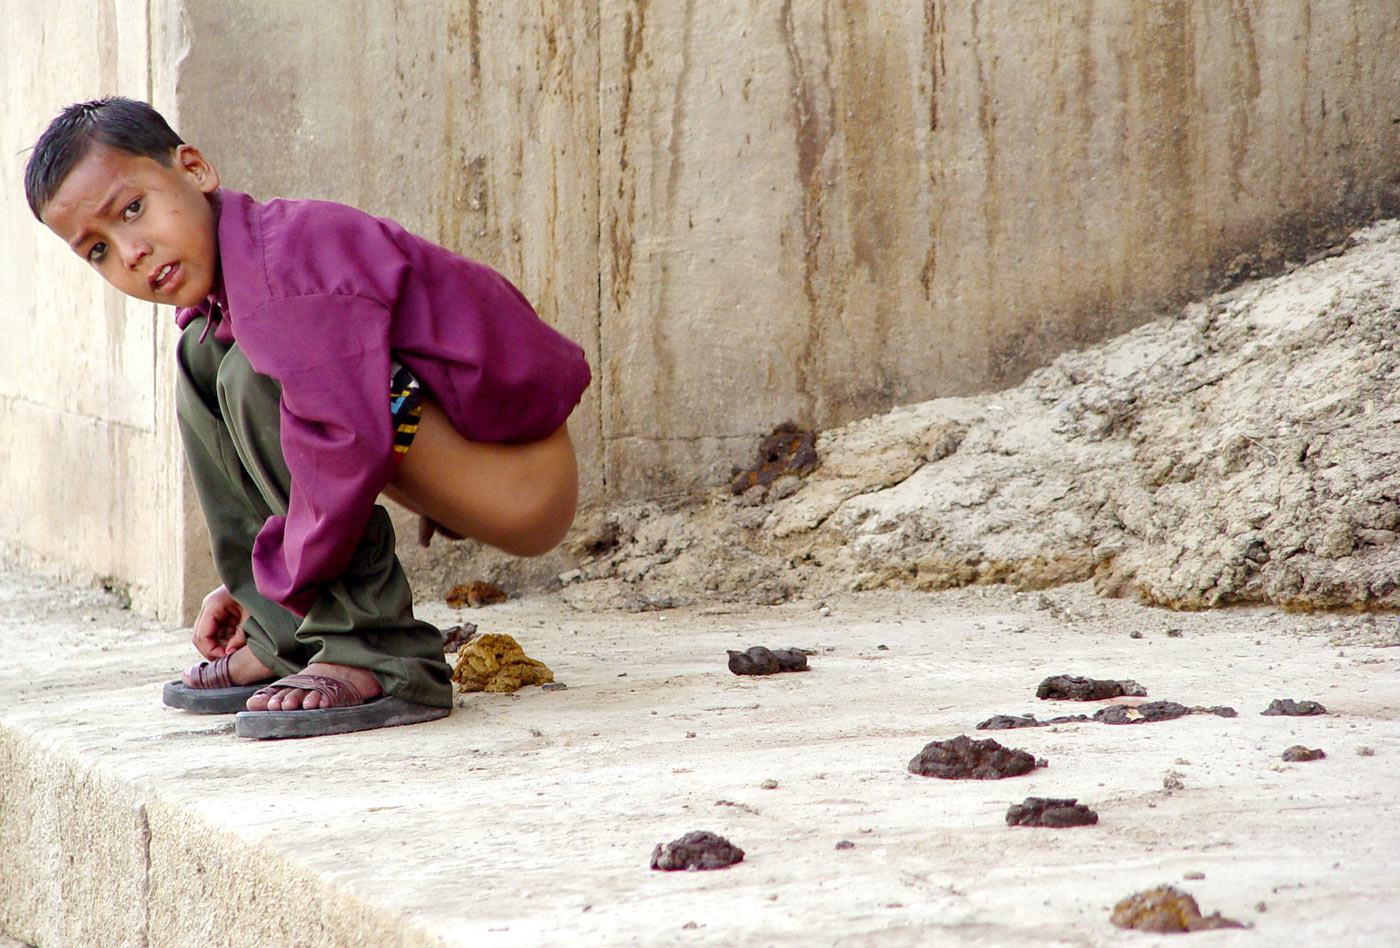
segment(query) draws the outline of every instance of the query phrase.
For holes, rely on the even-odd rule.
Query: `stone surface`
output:
[[[94,770],[91,762],[36,744],[19,734],[0,728],[0,832],[0,930],[10,930],[35,945],[110,945],[114,948],[147,948],[149,931],[145,914],[147,849],[150,837],[148,814],[141,800],[132,798],[126,782]]]
[[[1299,257],[1298,238],[1325,230],[1331,208],[1357,199],[1321,184],[1331,167],[1352,167],[1363,207],[1391,206],[1394,144],[1388,97],[1400,73],[1387,39],[1400,23],[1400,12],[1373,2],[1352,8],[1346,27],[1311,16],[1302,0],[1246,10],[1226,0],[1165,7],[1155,0],[1084,6],[1070,16],[1055,5],[869,2],[854,7],[831,0],[770,8],[606,0],[599,11],[601,331],[609,390],[602,418],[610,486],[681,490],[721,483],[774,423],[790,419],[824,429],[924,398],[1005,387],[1061,350],[1137,325],[1160,304],[1209,291],[1226,274]],[[1354,106],[1341,90],[1362,87]]]
[[[0,781],[0,928],[27,944],[73,948],[295,945],[299,948],[434,948],[688,944],[708,948],[811,944],[816,919],[824,942],[891,948],[934,942],[960,948],[1121,948],[1125,935],[1107,923],[1110,906],[1138,885],[1205,872],[1197,897],[1232,913],[1268,900],[1251,933],[1216,932],[1220,944],[1389,945],[1400,941],[1393,880],[1400,830],[1393,766],[1400,752],[1400,649],[1378,647],[1374,615],[1295,615],[1268,608],[1175,614],[1096,597],[1086,585],[1019,595],[1004,589],[828,596],[828,617],[804,601],[776,607],[698,605],[665,613],[575,610],[555,597],[515,600],[489,611],[491,632],[509,634],[550,658],[569,690],[460,695],[451,718],[411,727],[281,743],[238,740],[225,717],[195,716],[160,707],[160,685],[192,660],[188,632],[123,609],[111,595],[0,572]],[[1245,715],[1228,727],[1193,716],[1152,731],[1094,726],[1017,732],[1017,744],[1053,763],[1015,781],[933,781],[901,771],[912,741],[965,726],[993,696],[1026,695],[1029,661],[1052,667],[1070,653],[1091,668],[1121,664],[1125,648],[1161,692],[1261,709],[1282,682],[1323,681],[1331,714],[1302,721]],[[745,640],[811,642],[820,649],[821,674],[754,680],[717,670],[715,655]],[[664,873],[646,867],[653,846],[700,826],[743,844],[746,862],[726,872]],[[1008,830],[1008,789],[1052,798],[1090,790],[1103,818],[1091,831]],[[1374,757],[1339,752],[1310,767],[1283,767],[1276,754],[1291,741],[1260,737],[1305,725],[1314,745],[1375,748]],[[1161,773],[1174,760],[1190,790],[1163,799]],[[453,609],[430,602],[418,614],[449,625]],[[1179,641],[1160,634],[1168,624],[1187,631]],[[148,846],[133,815],[144,809]]]
[[[62,107],[109,93],[164,96],[173,67],[166,17],[171,4],[107,0],[98,5],[74,0],[42,5],[6,4],[0,40],[0,84],[9,94],[0,124],[12,155],[0,168],[0,301],[0,334],[0,455],[25,461],[0,466],[0,551],[69,577],[105,580],[146,610],[158,609],[173,620],[192,616],[203,596],[215,585],[207,541],[181,461],[173,408],[173,311],[126,298],[109,286],[29,213],[21,180],[28,149]]]
[[[926,590],[994,583],[1035,590],[1075,581],[1093,581],[1102,594],[1191,609],[1239,603],[1269,603],[1290,608],[1400,608],[1400,510],[1400,448],[1391,434],[1400,417],[1391,389],[1400,372],[1394,313],[1400,294],[1400,223],[1391,220],[1355,234],[1344,251],[1271,279],[1244,284],[1094,348],[1064,355],[1014,389],[978,397],[939,399],[822,432],[816,447],[823,462],[795,495],[761,508],[739,509],[719,486],[705,503],[679,509],[639,503],[612,511],[614,546],[580,571],[567,595],[579,602],[615,601],[625,594],[705,591],[735,600],[777,583],[817,598],[835,591],[884,587]]]

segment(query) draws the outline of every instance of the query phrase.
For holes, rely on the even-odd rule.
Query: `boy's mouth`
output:
[[[150,279],[150,284],[153,290],[160,292],[165,288],[179,271],[179,263],[168,263],[157,270]]]

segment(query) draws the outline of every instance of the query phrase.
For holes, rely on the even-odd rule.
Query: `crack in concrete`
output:
[[[142,873],[139,892],[141,915],[139,932],[140,944],[146,948],[150,945],[151,887],[151,833],[148,812],[144,803],[138,803],[136,810],[139,841],[140,839]]]

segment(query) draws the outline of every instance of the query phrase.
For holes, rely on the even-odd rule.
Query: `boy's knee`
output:
[[[205,360],[199,357],[204,354],[198,349],[205,322],[204,317],[198,317],[189,323],[181,332],[176,345],[177,366],[183,376],[196,380],[203,374],[200,370]],[[213,370],[218,369],[215,363]]]
[[[183,413],[187,408],[185,398],[193,397],[211,407],[216,403],[217,379],[224,348],[213,344],[213,340],[200,341],[205,321],[204,317],[200,317],[191,322],[181,333],[176,345],[177,383],[177,411]]]
[[[226,408],[234,408],[266,402],[278,403],[280,399],[280,387],[276,381],[255,371],[248,359],[235,344],[227,352],[220,361],[217,372],[217,387],[220,404]]]
[[[535,557],[550,552],[564,539],[573,523],[576,510],[576,501],[572,502],[565,498],[555,497],[542,500],[532,507],[520,510],[509,540],[501,547],[507,552],[518,557]]]

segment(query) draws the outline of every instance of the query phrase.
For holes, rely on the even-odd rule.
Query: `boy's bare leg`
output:
[[[467,440],[454,429],[437,403],[425,396],[418,431],[385,495],[411,510],[428,517],[455,534],[489,544],[517,556],[538,556],[556,547],[573,523],[577,506],[578,478],[576,459],[566,425],[540,441],[516,444],[485,443]]]

